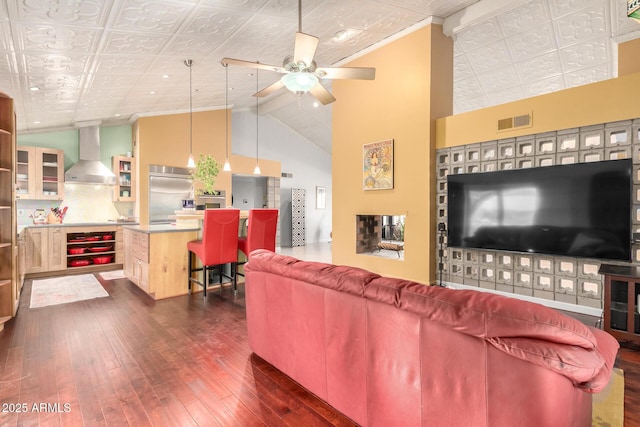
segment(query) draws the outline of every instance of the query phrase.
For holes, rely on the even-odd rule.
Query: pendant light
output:
[[[256,165],[253,173],[256,175],[261,175],[261,171],[259,166],[258,157],[259,138],[258,129],[258,122],[259,116],[258,114],[259,112],[258,97],[254,97],[256,98]],[[258,91],[259,84],[258,79],[258,69],[256,69],[256,94]]]
[[[189,69],[189,144],[190,148],[188,161],[187,166],[189,168],[195,168],[195,164],[193,156],[192,145],[192,126],[193,122],[192,119],[193,115],[192,104],[192,67],[193,61],[190,59],[188,59],[183,62]]]
[[[228,101],[228,92],[229,88],[228,77],[228,64],[222,64],[225,68],[225,146],[226,154],[223,171],[231,172],[231,166],[229,160],[229,154],[228,149],[229,145],[228,128],[228,108],[229,110]]]

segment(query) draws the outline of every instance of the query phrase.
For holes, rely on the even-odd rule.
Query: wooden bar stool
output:
[[[189,265],[188,269],[189,279],[188,287],[191,294],[191,283],[193,282],[203,287],[205,300],[210,271],[218,267],[220,276],[220,284],[222,288],[222,277],[228,277],[232,282],[234,292],[237,292],[236,278],[238,255],[237,249],[238,245],[238,230],[240,209],[205,209],[203,227],[201,240],[194,240],[187,243],[187,248],[189,252]],[[193,253],[197,256],[202,264],[202,268],[193,269]],[[231,263],[231,275],[226,275],[222,270],[223,265]],[[203,283],[193,277],[193,272],[203,271]]]

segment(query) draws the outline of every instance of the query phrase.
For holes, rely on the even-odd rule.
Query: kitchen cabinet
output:
[[[149,234],[144,233],[125,228],[124,231],[125,251],[124,274],[134,283],[147,293],[149,292],[148,280],[149,246]]]
[[[163,226],[145,226],[123,227],[125,260],[124,261],[124,275],[154,299],[162,299],[188,293],[188,261],[187,242],[197,238],[197,229],[177,229],[173,226],[168,225],[166,231],[157,229]]]
[[[123,236],[124,248],[123,271],[123,274],[131,280],[133,281],[132,277],[136,277],[134,275],[133,265],[135,257],[133,257],[132,249],[133,239],[134,233],[126,230],[122,232]]]
[[[21,291],[23,286],[26,272],[26,250],[25,233],[23,230],[18,236],[18,246],[17,261],[16,278],[18,290]]]
[[[49,242],[48,271],[55,271],[64,270],[66,267],[66,230],[60,227],[53,228],[49,228],[48,238]]]
[[[66,230],[62,227],[30,227],[25,230],[25,252],[26,250],[25,270],[26,274],[57,271],[66,269]]]
[[[135,188],[136,178],[136,167],[135,163],[131,157],[119,156],[114,156],[112,159],[112,168],[113,172],[116,176],[116,184],[114,187],[113,200],[116,201],[131,202],[136,200],[136,192]]]
[[[16,215],[14,197],[14,176],[16,139],[15,132],[15,117],[13,99],[0,92],[0,331],[4,328],[5,323],[15,315],[18,307],[20,292],[16,279],[17,245]]]
[[[23,199],[50,200],[64,200],[64,151],[50,148],[40,147],[18,146],[16,150],[16,199]]]
[[[81,271],[98,271],[111,270],[122,264],[123,254],[122,225],[103,225],[83,226],[61,225],[59,226],[32,226],[25,228],[21,234],[24,240],[23,248],[24,272],[28,278],[49,275],[58,275]]]

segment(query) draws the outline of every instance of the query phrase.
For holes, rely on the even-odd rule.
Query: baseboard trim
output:
[[[601,309],[590,307],[567,303],[529,296],[500,291],[465,285],[457,283],[443,282],[446,287],[456,289],[464,289],[482,291],[520,299],[540,304],[552,308],[560,310],[583,314],[599,318],[602,316],[603,310]]]

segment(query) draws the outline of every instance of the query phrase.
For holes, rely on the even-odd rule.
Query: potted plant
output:
[[[216,194],[215,185],[216,178],[220,170],[221,166],[214,158],[213,156],[206,154],[200,154],[195,168],[192,173],[192,179],[201,183],[202,187],[197,194],[201,195],[205,194],[214,195]]]

